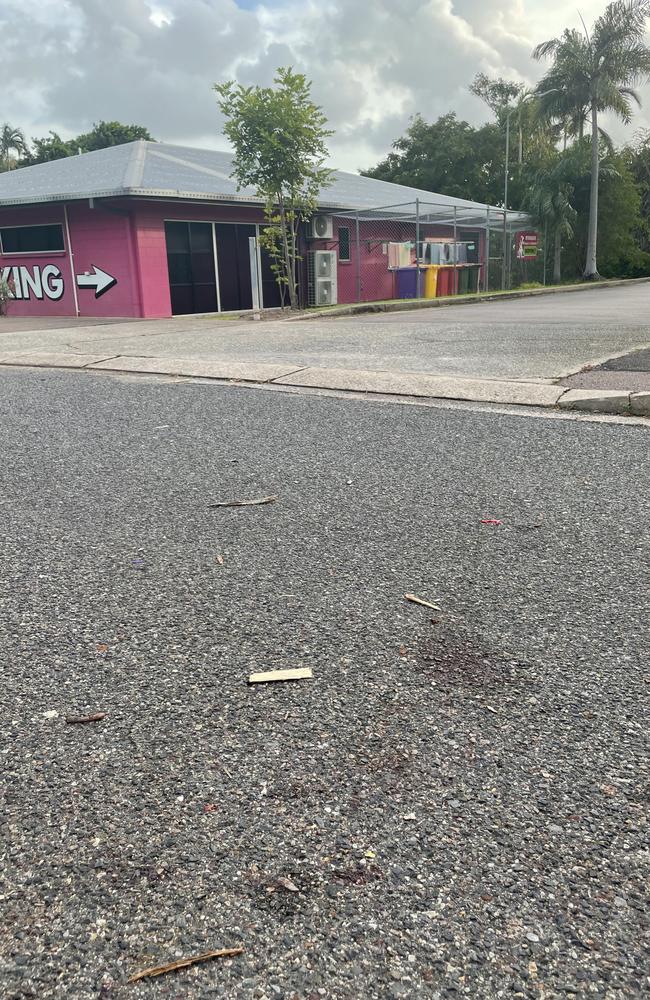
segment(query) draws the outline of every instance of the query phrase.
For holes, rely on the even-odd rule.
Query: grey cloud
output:
[[[34,136],[53,128],[67,135],[83,130],[100,118],[142,123],[163,140],[224,146],[212,82],[234,76],[245,83],[268,83],[278,65],[292,64],[312,78],[314,98],[323,105],[336,133],[330,145],[337,164],[352,169],[378,161],[418,110],[430,119],[452,109],[476,124],[487,119],[487,110],[466,89],[477,70],[534,82],[544,70],[529,58],[533,43],[560,31],[572,17],[560,0],[445,0],[333,0],[323,5],[299,0],[276,0],[257,10],[243,10],[232,0],[155,0],[170,15],[170,24],[158,25],[150,19],[154,0],[3,0],[0,10],[3,56],[0,68],[4,115]],[[601,0],[588,0],[582,14],[589,20],[601,9]],[[640,115],[635,121],[638,128],[647,121]]]

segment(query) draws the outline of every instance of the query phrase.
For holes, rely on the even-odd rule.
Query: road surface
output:
[[[1,599],[3,753],[1,967],[5,995],[65,998],[216,997],[351,1000],[422,996],[641,996],[645,985],[641,931],[647,882],[646,805],[649,507],[647,433],[642,427],[415,407],[191,384],[15,369],[0,371],[3,540]],[[127,986],[136,971],[211,949],[242,945],[244,955]],[[248,688],[251,670],[312,666],[313,681]],[[258,508],[212,509],[210,503],[271,495],[278,501]],[[67,725],[66,717],[106,712],[103,721]],[[405,592],[427,599],[441,610],[406,603]]]

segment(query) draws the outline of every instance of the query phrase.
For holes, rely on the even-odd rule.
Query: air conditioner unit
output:
[[[337,256],[335,251],[315,251],[309,255],[308,264],[309,292],[309,304],[317,306],[333,305],[337,303]]]
[[[331,216],[321,215],[316,215],[311,218],[309,234],[311,239],[333,239],[333,220]]]

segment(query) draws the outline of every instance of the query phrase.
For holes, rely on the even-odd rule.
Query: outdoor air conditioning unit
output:
[[[309,255],[308,266],[309,288],[309,299],[310,305],[319,306],[332,305],[337,303],[337,256],[335,251],[316,251]]]
[[[311,218],[309,233],[311,239],[329,240],[333,239],[333,220],[331,216],[321,215],[316,215]]]

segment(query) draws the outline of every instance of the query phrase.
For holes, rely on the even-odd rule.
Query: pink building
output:
[[[261,201],[252,190],[238,190],[231,176],[231,154],[141,141],[0,174],[0,275],[13,287],[10,315],[49,315],[101,317],[167,317],[177,314],[235,311],[279,306],[279,290],[265,254],[256,241],[264,220]],[[418,202],[417,240],[462,240],[483,277],[490,212],[496,226],[499,209],[337,171],[331,186],[323,190],[319,213],[306,228],[302,238],[304,265],[300,291],[305,304],[392,298],[399,294],[395,270],[389,267],[388,243],[414,241],[413,205]],[[510,225],[526,218],[508,212]]]

